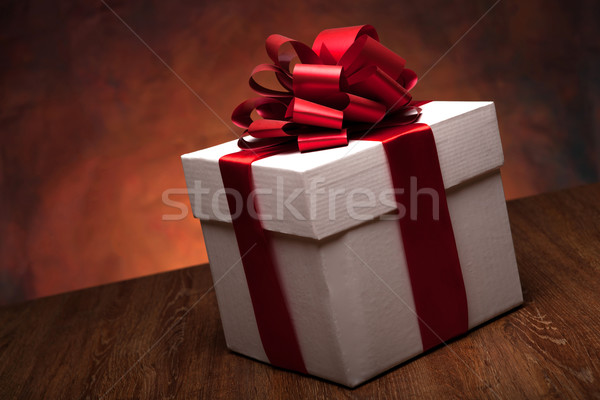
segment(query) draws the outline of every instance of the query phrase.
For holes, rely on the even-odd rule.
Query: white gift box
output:
[[[353,139],[348,146],[307,153],[285,153],[254,161],[252,168],[263,227],[272,232],[275,259],[304,362],[310,374],[348,386],[353,387],[423,352],[418,322],[398,222],[389,215],[395,211],[391,178],[382,143]],[[432,127],[436,144],[467,297],[470,329],[522,303],[522,295],[499,170],[503,157],[494,105],[490,102],[436,102],[424,104],[420,121]],[[218,161],[221,156],[239,151],[237,140],[181,156],[194,215],[201,220],[226,341],[231,350],[268,363],[259,334],[223,187]]]

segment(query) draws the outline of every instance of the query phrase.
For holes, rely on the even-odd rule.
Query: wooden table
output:
[[[32,301],[0,309],[0,398],[72,399],[85,398],[280,398],[313,397],[366,399],[395,397],[424,398],[581,398],[600,397],[600,218],[600,183],[509,202],[508,206],[525,301],[522,307],[475,330],[465,337],[432,351],[352,390],[317,379],[280,370],[232,353],[226,349],[209,268],[204,265]]]

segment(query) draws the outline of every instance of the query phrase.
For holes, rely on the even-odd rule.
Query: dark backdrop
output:
[[[186,187],[178,155],[233,139],[233,135],[208,109],[105,5],[96,1],[17,0],[0,2],[0,298],[3,302],[35,297],[200,263],[207,260],[199,224],[189,216],[183,221],[163,221],[162,214],[174,212],[161,201],[164,190]],[[370,23],[376,27],[383,43],[406,58],[409,66],[422,75],[466,32],[470,31],[422,80],[413,92],[416,99],[461,100],[492,100],[496,102],[506,161],[502,172],[507,198],[521,197],[598,180],[600,167],[599,122],[599,7],[597,1],[502,0],[476,26],[472,26],[495,2],[491,0],[444,0],[348,2],[298,1],[132,1],[107,0],[107,4],[223,119],[229,121],[230,110],[251,94],[246,83],[251,67],[267,60],[263,41],[270,33],[281,33],[309,43],[324,28]],[[184,202],[184,194],[171,196]]]

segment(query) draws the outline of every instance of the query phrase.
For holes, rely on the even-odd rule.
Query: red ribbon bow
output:
[[[404,68],[405,60],[381,44],[374,28],[369,25],[351,27],[324,30],[316,38],[311,49],[303,43],[278,34],[270,35],[266,42],[266,51],[275,64],[261,64],[254,68],[249,81],[250,87],[262,96],[245,100],[233,111],[232,119],[235,124],[247,130],[247,135],[243,136],[238,143],[241,148],[265,148],[297,139],[298,149],[302,152],[348,145],[348,131],[366,130],[385,119],[395,126],[413,123],[420,116],[420,109],[410,104],[411,98],[409,91],[417,83],[417,76],[412,70]],[[284,90],[270,89],[258,83],[254,76],[262,72],[273,72]],[[293,52],[282,51],[282,47],[289,42]],[[250,114],[255,110],[262,119],[253,120]],[[301,61],[290,70],[291,62],[296,57]]]

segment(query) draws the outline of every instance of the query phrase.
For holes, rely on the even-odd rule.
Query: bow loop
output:
[[[293,74],[293,93],[295,97],[301,98],[307,100],[317,101],[321,98],[337,94],[342,91],[342,73],[343,69],[341,66],[331,65],[305,64],[297,64],[294,69]]]
[[[328,29],[324,30],[318,34],[313,44],[312,49],[320,57],[324,46],[329,54],[335,61],[337,63],[358,38],[364,35],[372,37],[374,40],[379,41],[378,35],[374,27],[369,25],[347,27]]]
[[[406,63],[404,59],[386,47],[376,40],[369,36],[363,35],[354,42],[339,61],[339,64],[343,66],[347,74],[351,75],[363,68],[371,66],[377,66],[394,80],[398,80],[401,75]]]
[[[399,83],[393,80],[389,75],[385,73],[378,67],[373,65],[362,69],[358,72],[354,74],[349,82],[351,92],[381,103],[391,112],[397,111],[408,104],[412,98],[409,92]]]
[[[241,103],[233,112],[232,119],[235,124],[248,130],[239,143],[242,148],[266,148],[295,140],[301,152],[348,145],[348,132],[369,131],[373,124],[400,125],[416,122],[420,114],[420,108],[409,105],[412,98],[409,92],[416,84],[417,76],[412,70],[406,69],[404,59],[380,43],[375,29],[369,25],[324,30],[316,38],[311,48],[296,40],[276,34],[267,37],[266,50],[274,64],[261,64],[254,68],[249,80],[250,87],[261,96]],[[281,88],[277,89],[258,83],[256,76],[264,72],[273,73]],[[263,119],[253,120],[252,115],[254,111]],[[295,57],[299,60],[290,71]]]
[[[266,119],[283,119],[287,110],[287,104],[278,98],[268,97],[256,97],[245,101],[236,107],[232,114],[232,121],[238,126],[242,128],[248,128],[253,122],[251,115],[255,109],[259,115]]]
[[[282,97],[290,97],[292,94],[293,83],[292,82],[292,77],[282,68],[276,65],[264,64],[260,64],[254,68],[249,79],[249,85],[254,91],[263,96]],[[256,75],[265,72],[273,72],[278,82],[284,90],[277,90],[269,88],[257,82]]]
[[[303,43],[293,39],[277,34],[273,34],[268,37],[266,41],[266,51],[273,62],[279,67],[289,72],[289,67],[292,60],[297,56],[302,63],[313,64],[320,64],[321,61],[317,54],[309,47]],[[286,52],[282,52],[282,47],[288,43],[291,45],[295,53]]]
[[[291,108],[291,120],[301,124],[333,129],[341,129],[344,117],[343,111],[338,110],[327,106],[312,102],[299,98],[295,98],[290,104],[288,108],[288,116]]]
[[[294,124],[287,121],[279,120],[262,119],[255,121],[250,125],[248,129],[248,133],[252,136],[256,138],[276,138],[291,135],[287,132],[293,131]]]

